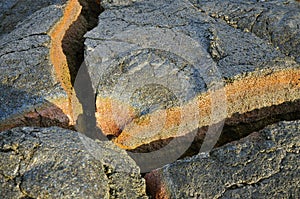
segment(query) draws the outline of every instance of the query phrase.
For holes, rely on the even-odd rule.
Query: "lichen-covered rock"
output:
[[[55,4],[43,8],[35,12],[25,19],[12,31],[8,34],[3,36],[0,41],[1,50],[0,51],[0,68],[1,72],[0,79],[0,98],[1,102],[0,109],[0,129],[8,129],[15,126],[39,124],[39,117],[45,109],[49,109],[48,113],[53,112],[47,115],[44,112],[44,118],[49,118],[49,121],[56,114],[56,123],[61,123],[62,126],[67,126],[69,122],[69,118],[54,104],[60,104],[61,108],[67,106],[66,100],[67,95],[55,74],[55,71],[50,59],[50,54],[51,38],[49,34],[51,29],[63,16],[63,7]]]
[[[83,16],[83,12],[88,13],[87,8],[81,5],[89,0],[84,1],[70,0],[45,0],[41,1],[24,1],[0,2],[1,17],[6,17],[1,23],[1,29],[9,21],[12,28],[7,29],[6,33],[0,39],[0,130],[4,130],[19,126],[57,126],[68,127],[73,124],[71,99],[73,95],[72,88],[71,76],[74,71],[72,64],[74,63],[69,56],[79,52],[73,49],[78,49],[84,44],[80,40],[80,36],[86,32],[88,27],[88,20]],[[16,21],[19,21],[18,25],[14,26]],[[74,31],[74,23],[76,26],[76,31]]]
[[[99,16],[99,25],[85,35],[86,55],[85,59],[96,97],[96,116],[99,126],[105,134],[115,136],[114,142],[121,147],[130,150],[155,141],[181,136],[202,127],[220,123],[226,118],[230,118],[234,115],[246,114],[254,110],[280,105],[286,102],[293,103],[300,99],[300,67],[293,57],[286,56],[284,52],[272,45],[269,40],[264,37],[259,37],[250,32],[245,32],[229,25],[221,19],[216,19],[196,7],[191,1],[171,0],[147,1],[102,1],[106,10]],[[296,17],[300,9],[296,5],[292,10]],[[296,33],[290,36],[296,42],[298,37]],[[299,111],[299,106],[292,106],[294,112]],[[251,117],[259,121],[265,116]],[[233,10],[240,7],[229,7]],[[232,1],[225,1],[228,5]],[[202,5],[200,0],[197,5]]]
[[[76,132],[55,127],[47,128],[34,128],[24,127],[5,131],[0,133],[0,197],[3,198],[146,198],[144,181],[140,176],[139,169],[131,158],[123,151],[110,142],[98,141],[94,141]]]
[[[219,148],[214,149],[209,153],[205,153],[167,165],[160,169],[153,171],[145,176],[147,183],[147,187],[154,198],[244,198],[299,198],[300,194],[300,176],[299,171],[300,167],[300,121],[282,122],[269,126],[258,132],[256,132],[241,140],[233,142]]]

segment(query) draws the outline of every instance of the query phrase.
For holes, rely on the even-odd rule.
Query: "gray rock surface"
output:
[[[59,6],[64,5],[62,4],[66,2],[66,0],[42,0],[38,1],[32,0],[26,1],[13,0],[9,1],[1,1],[0,4],[0,37],[4,35],[9,33],[15,29],[18,24],[22,23],[24,20],[35,12],[43,8],[47,7],[51,5],[55,5]]]
[[[295,57],[298,63],[300,63],[300,33],[299,29],[300,25],[300,1],[292,0],[284,1],[286,0],[256,1],[249,0],[245,1],[241,0],[229,1],[202,1],[190,0],[194,5],[202,11],[214,18],[219,18],[223,20],[229,25],[240,29],[244,31],[249,31],[261,38],[273,44],[274,47],[278,47],[284,54]]]
[[[287,114],[299,115],[300,83],[300,62],[299,3],[290,0],[254,1],[229,0],[224,1],[168,0],[104,0],[100,2],[106,10],[99,17],[98,26],[85,35],[85,63],[89,72],[78,78],[84,80],[77,95],[84,109],[88,107],[78,119],[79,130],[85,129],[87,135],[94,126],[94,99],[96,95],[96,117],[98,124],[105,134],[115,136],[112,141],[126,149],[135,149],[140,146],[187,134],[201,127],[222,122],[224,118],[232,119],[235,124],[247,120],[250,124],[267,116]],[[96,23],[95,16],[101,11],[97,8],[99,1],[89,0],[71,1],[83,5],[81,16],[63,15],[68,1],[64,0],[18,1],[0,2],[0,131],[17,126],[54,126],[71,127],[70,88],[82,58],[83,33]],[[134,161],[124,152],[109,142],[95,142],[79,134],[55,127],[46,129],[36,128],[19,128],[0,133],[0,198],[82,198],[88,196],[92,198],[146,198],[144,182]],[[204,154],[168,165],[147,175],[150,192],[157,198],[235,198],[286,197],[299,198],[299,120],[271,126],[242,140]],[[64,26],[64,39],[55,44],[58,48],[62,47],[68,63],[59,62],[59,69],[66,67],[60,74],[70,75],[70,79],[58,75],[50,55],[53,42],[51,31],[63,17],[67,18],[64,22],[72,22],[69,27]],[[171,151],[184,153],[179,142],[178,148],[166,151],[160,158],[171,158]],[[76,13],[78,5],[69,9]],[[153,167],[148,162],[144,161],[145,166]],[[266,114],[264,110],[277,110]],[[155,156],[154,161],[163,162]],[[63,59],[56,54],[57,61]],[[87,83],[91,77],[91,86]],[[286,106],[290,108],[279,111]]]
[[[0,42],[0,129],[8,129],[11,122],[11,126],[30,125],[37,123],[43,125],[38,122],[29,122],[30,118],[13,119],[29,111],[37,110],[36,114],[41,115],[39,108],[43,106],[50,107],[56,107],[52,104],[54,100],[67,98],[67,94],[63,89],[55,73],[54,68],[49,58],[51,38],[48,34],[50,30],[63,15],[63,8],[57,4],[46,6],[35,12],[25,19],[22,18],[22,22],[13,30],[8,34],[1,37]],[[58,125],[59,123],[63,126],[68,126],[69,120],[59,108],[51,108],[56,110],[56,114],[61,116],[56,118],[52,125]],[[21,6],[18,2],[15,7]],[[29,7],[26,1],[26,6]]]
[[[83,57],[83,34],[97,23],[97,18],[101,9],[98,1],[90,0],[43,0],[41,1],[22,1],[0,2],[0,9],[1,12],[0,19],[3,19],[0,24],[1,31],[0,44],[0,130],[3,130],[18,126],[58,126],[67,127],[74,125],[71,101],[72,95],[74,100],[76,98],[72,92],[72,81],[77,71],[76,67],[81,64]]]
[[[300,176],[299,172],[300,160],[299,152],[300,148],[300,121],[299,121],[283,122],[269,126],[258,132],[256,132],[241,140],[233,142],[219,148],[213,150],[209,153],[200,154],[189,159],[181,160],[154,171],[146,175],[147,186],[154,198],[300,198]]]
[[[214,108],[206,108],[206,100],[195,102],[198,96],[202,96],[211,91],[221,89],[218,99],[219,100],[218,113],[214,113],[210,116],[199,113],[202,119],[195,125],[180,123],[184,126],[189,126],[190,130],[222,121],[225,117],[229,118],[236,113],[242,114],[257,109],[299,99],[299,66],[293,57],[286,56],[286,51],[277,48],[266,38],[237,28],[229,25],[223,20],[214,18],[199,8],[203,4],[186,0],[182,1],[178,0],[172,1],[167,0],[153,1],[102,1],[105,10],[99,17],[99,25],[86,34],[86,44],[85,59],[87,66],[97,98],[97,107],[101,107],[103,98],[119,101],[122,107],[129,106],[128,110],[118,112],[118,105],[112,108],[117,117],[107,114],[101,122],[100,127],[119,127],[103,129],[105,133],[120,137],[115,142],[125,148],[132,149],[143,144],[147,144],[159,139],[174,137],[174,132],[179,125],[177,121],[172,121],[169,129],[159,128],[155,133],[151,127],[142,129],[136,125],[142,123],[148,116],[158,121],[162,119],[163,110],[179,107],[187,110],[186,103],[204,104],[189,109],[207,112]],[[287,38],[291,38],[295,45],[298,43],[298,33],[290,35],[290,30],[279,27],[277,32],[284,31]],[[294,6],[291,10],[297,19],[300,10],[298,6]],[[298,46],[289,45],[290,51],[297,52]],[[275,9],[277,4],[273,2],[270,12]],[[259,30],[262,24],[258,23],[256,29]],[[224,1],[229,5],[233,1]],[[239,9],[232,6],[227,9]],[[294,23],[294,18],[291,23],[297,25],[298,21]],[[189,111],[185,111],[187,115],[191,115]],[[271,26],[275,28],[276,24]]]
[[[145,182],[140,176],[140,172],[134,161],[123,151],[110,142],[98,141],[94,141],[78,133],[56,127],[46,128],[34,128],[25,127],[14,129],[0,133],[0,197],[3,198],[147,198],[145,192]]]

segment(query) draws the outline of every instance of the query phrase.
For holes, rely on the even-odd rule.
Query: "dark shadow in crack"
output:
[[[74,89],[76,93],[76,96],[80,103],[82,107],[82,113],[76,118],[76,127],[75,125],[76,130],[90,138],[99,140],[104,141],[108,140],[104,134],[102,133],[101,129],[97,127],[96,119],[95,115],[96,109],[95,104],[96,106],[96,95],[93,89],[92,84],[91,78],[88,72],[85,62],[83,62],[78,72],[78,74],[74,83]]]
[[[221,135],[215,147],[219,147],[233,141],[235,141],[245,137],[254,132],[256,132],[264,128],[269,125],[276,123],[280,121],[289,121],[296,120],[300,119],[300,100],[297,100],[293,102],[286,102],[282,104],[275,106],[267,107],[260,109],[256,109],[250,112],[242,114],[234,114],[231,118],[227,118]],[[198,132],[189,148],[179,159],[182,159],[186,157],[190,157],[199,153],[200,149],[205,137],[208,130],[207,126],[204,127],[200,128],[199,127]],[[181,137],[155,141],[151,143],[143,145],[133,150],[130,150],[130,152],[137,153],[146,153],[158,150],[167,145],[174,139],[180,139],[185,143],[185,137],[188,137],[188,135]],[[173,150],[176,151],[176,149]]]
[[[103,8],[94,0],[78,0],[82,7],[82,10],[80,15],[76,21],[72,24],[66,32],[63,39],[62,44],[63,51],[66,56],[69,69],[71,78],[72,85],[74,85],[75,80],[79,69],[84,60],[84,34],[88,31],[94,28],[98,23],[98,17],[103,10]]]
[[[103,10],[104,9],[100,6],[100,2],[93,0],[78,0],[82,7],[81,13],[77,20],[73,23],[67,31],[63,39],[62,43],[63,51],[66,56],[71,78],[71,82],[75,90],[76,96],[80,103],[82,107],[83,112],[76,118],[75,117],[76,122],[75,129],[85,135],[92,139],[107,140],[106,136],[103,135],[101,130],[96,126],[95,109],[96,104],[95,97],[95,93],[93,89],[91,79],[87,70],[86,66],[84,62],[84,34],[88,31],[94,28],[98,23],[98,17]]]

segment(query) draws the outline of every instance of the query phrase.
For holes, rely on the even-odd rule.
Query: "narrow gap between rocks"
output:
[[[84,43],[85,39],[84,34],[98,25],[98,17],[104,10],[101,6],[99,0],[78,0],[82,8],[81,13],[77,20],[70,27],[67,31],[62,42],[62,47],[67,59],[68,66],[70,74],[70,79],[72,87],[76,91],[70,95],[75,95],[77,96],[72,96],[72,105],[78,106],[82,106],[82,113],[76,116],[75,117],[74,125],[76,126],[76,130],[84,134],[90,138],[95,139],[103,140],[102,134],[100,129],[96,127],[95,108],[95,96],[94,91],[92,85],[91,78],[84,62]],[[73,101],[74,99],[78,100],[79,105],[78,103]]]
[[[80,130],[83,132],[93,132],[87,136],[93,139],[97,138],[98,133],[90,129],[96,127],[96,119],[94,113],[89,111],[95,108],[95,101],[90,78],[86,68],[82,64],[84,60],[84,34],[96,26],[98,22],[98,17],[103,10],[100,6],[99,2],[95,0],[79,0],[82,7],[81,13],[77,20],[74,22],[66,32],[63,39],[62,44],[63,51],[66,56],[69,70],[70,71],[71,85],[74,86],[76,77],[81,66],[82,66],[83,78],[86,84],[82,87],[76,90],[77,97],[83,108],[83,114],[78,117],[77,123],[82,123],[78,125],[86,128]],[[276,106],[269,107],[243,114],[237,114],[226,120],[226,123],[222,131],[222,134],[216,146],[218,147],[235,140],[238,140],[246,136],[255,131],[258,131],[266,126],[282,120],[293,120],[300,119],[299,106],[300,102],[298,101],[291,103],[291,102]],[[196,155],[199,151],[208,127],[204,127],[198,130],[198,133],[190,147],[180,158],[181,159],[190,156]],[[130,151],[131,152],[148,152],[157,150],[169,143],[172,139],[160,140],[147,144]],[[287,107],[298,107],[296,112],[292,111],[283,111],[290,109]],[[86,101],[86,98],[91,98],[91,100]],[[263,115],[259,117],[255,117],[258,115]],[[276,110],[274,114],[274,109]]]
[[[226,119],[226,121],[220,137],[214,148],[220,147],[230,142],[239,140],[249,135],[254,132],[258,132],[267,126],[277,123],[281,121],[291,121],[300,119],[300,102],[299,100],[295,102],[287,102],[277,106],[266,107],[261,109],[252,111],[244,114],[237,114],[230,118]],[[197,136],[194,140],[190,147],[180,159],[187,157],[195,155],[199,152],[204,136],[203,129],[206,133],[207,127],[199,130]]]
[[[100,5],[100,1],[96,0],[78,0],[78,1],[82,7],[81,12],[77,19],[69,28],[66,32],[62,41],[62,45],[63,51],[66,57],[70,75],[70,83],[72,87],[75,91],[75,93],[72,92],[68,95],[72,97],[70,100],[71,104],[68,106],[73,106],[74,102],[74,99],[78,100],[82,107],[83,113],[76,118],[72,118],[78,120],[73,122],[74,128],[84,134],[93,139],[98,138],[99,132],[95,132],[96,121],[93,109],[95,105],[94,94],[90,77],[85,67],[84,60],[84,43],[85,39],[84,37],[85,33],[97,26],[98,22],[98,17],[103,10],[103,9]],[[82,83],[82,85],[75,86],[76,81],[78,84]],[[79,127],[85,127],[83,129]],[[74,115],[70,116],[73,117]]]
[[[94,28],[98,23],[98,17],[103,10],[97,0],[78,0],[82,8],[80,15],[77,20],[73,23],[67,31],[63,39],[62,44],[63,51],[66,56],[69,69],[71,78],[71,83],[74,87],[74,82],[77,75],[79,69],[84,60],[84,34],[88,31]]]
[[[62,41],[62,45],[63,51],[66,57],[68,66],[70,73],[71,83],[73,87],[78,72],[80,67],[84,60],[84,34],[88,31],[92,29],[97,26],[98,22],[98,17],[103,10],[104,9],[100,6],[100,2],[96,0],[78,0],[82,8],[81,12],[78,18],[69,28],[66,32]]]
[[[74,129],[74,123],[75,125],[73,107],[74,100],[77,101],[76,97],[73,90],[74,84],[78,71],[84,60],[84,34],[96,26],[98,21],[98,17],[103,9],[102,9],[98,0],[68,0],[64,9],[64,13],[62,17],[50,31],[51,40],[50,55],[50,59],[55,69],[56,76],[67,95],[67,99],[62,99],[63,103],[58,102],[54,102],[64,113],[64,117],[68,117],[69,123],[67,128]],[[91,87],[91,85],[86,85],[86,87]],[[55,126],[63,126],[58,124]]]

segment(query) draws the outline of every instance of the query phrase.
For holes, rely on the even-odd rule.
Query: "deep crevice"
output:
[[[93,90],[91,79],[87,70],[86,66],[84,62],[84,43],[85,39],[84,34],[98,25],[98,18],[100,13],[104,11],[100,4],[100,1],[94,0],[78,0],[82,8],[81,12],[78,18],[69,28],[66,32],[62,42],[63,51],[66,57],[69,70],[70,74],[71,84],[75,91],[77,99],[81,105],[83,110],[82,114],[78,116],[77,121],[74,121],[75,129],[80,132],[93,139],[100,139],[99,135],[101,135],[101,130],[96,128],[96,121],[94,108],[95,106],[95,96]]]
[[[238,140],[248,135],[253,132],[260,130],[266,126],[283,120],[291,120],[300,119],[300,114],[299,101],[292,103],[288,102],[278,106],[274,106],[253,111],[243,114],[237,114],[226,120],[226,123],[222,131],[222,134],[218,142],[215,147],[218,147],[235,140]],[[62,47],[67,58],[68,66],[70,71],[72,87],[74,85],[77,74],[84,60],[84,34],[96,26],[98,22],[98,17],[103,10],[97,1],[87,0],[79,0],[79,1],[83,8],[76,22],[73,23],[64,36]],[[86,125],[79,125],[87,128],[81,130],[91,138],[96,139],[99,132],[96,131],[91,134],[87,134],[87,132],[92,132],[91,129],[96,127],[95,116],[90,113],[92,101],[87,102],[85,93],[88,93],[89,97],[95,98],[94,93],[93,92],[83,91],[83,89],[77,89],[76,94],[83,107],[83,114],[79,117],[77,122],[83,122],[86,124],[91,124],[91,128]],[[199,151],[208,127],[202,127],[198,132],[198,134],[191,146],[180,159],[189,156],[196,155]],[[170,139],[156,141],[142,146],[130,151],[133,152],[148,152],[157,150],[166,145],[173,139],[169,138]],[[84,90],[91,90],[92,88],[88,72],[85,67],[83,69],[85,82],[87,83]],[[294,107],[298,107],[296,112],[291,111],[289,112],[281,113],[280,110],[289,110],[289,107]],[[259,111],[264,113],[259,117],[256,115],[260,115]],[[274,109],[276,110],[274,114]]]
[[[62,44],[63,51],[66,57],[70,73],[72,86],[73,86],[79,69],[84,60],[84,36],[86,32],[92,29],[97,26],[98,22],[98,17],[103,10],[98,1],[96,0],[78,0],[78,1],[82,7],[81,13],[77,20],[72,24],[66,32],[63,39]]]
[[[3,122],[0,121],[0,131],[7,130],[16,127],[25,126],[44,127],[59,126],[68,129],[75,130],[72,114],[71,100],[72,96],[72,88],[79,69],[84,59],[84,34],[95,27],[98,23],[98,17],[103,10],[98,0],[71,0],[67,2],[64,12],[64,14],[61,18],[47,34],[51,37],[50,58],[51,63],[53,66],[58,80],[68,96],[68,99],[59,99],[56,101],[47,102],[42,105],[37,107],[33,110],[27,111],[21,114],[14,115]],[[80,11],[78,18],[76,11]]]
[[[85,48],[84,43],[85,39],[84,34],[98,25],[98,16],[105,10],[101,6],[99,0],[78,0],[82,8],[81,12],[78,18],[70,27],[67,31],[63,39],[62,44],[63,51],[66,57],[71,79],[71,84],[75,91],[76,97],[82,107],[83,112],[75,118],[74,124],[76,130],[84,134],[90,138],[102,140],[106,138],[104,138],[100,129],[96,127],[95,108],[96,103],[94,91],[92,85],[91,78],[88,72],[87,67],[84,61],[84,52]]]
[[[111,166],[107,165],[103,165],[104,172],[107,178],[108,182],[109,191],[107,192],[109,193],[110,197],[114,195],[114,189],[112,185],[113,184],[112,182],[113,168]]]

